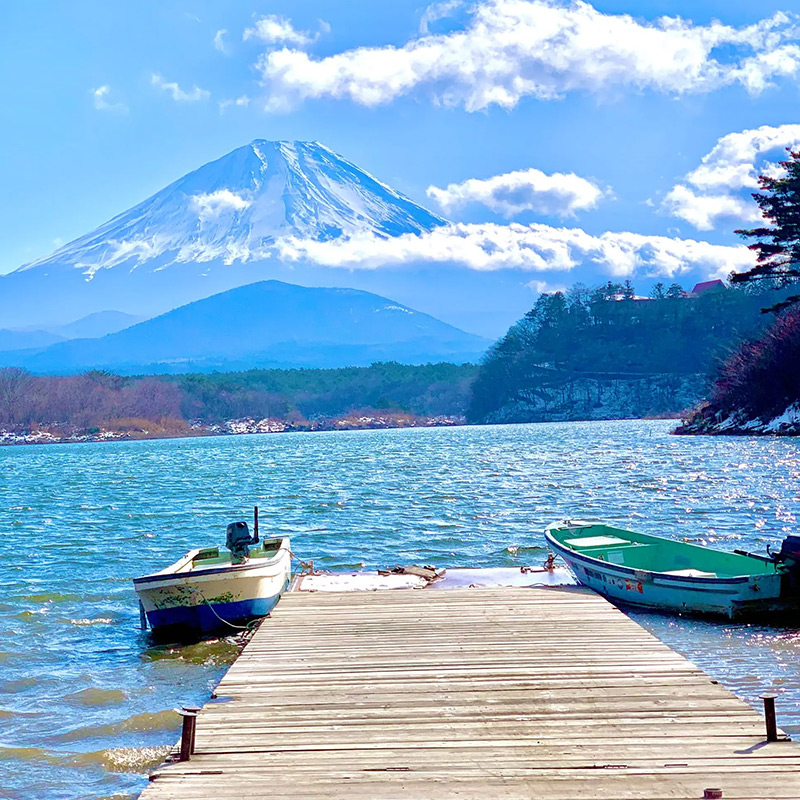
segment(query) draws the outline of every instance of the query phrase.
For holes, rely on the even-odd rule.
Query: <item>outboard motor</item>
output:
[[[256,543],[256,540],[251,537],[247,523],[243,521],[238,521],[227,526],[226,537],[226,547],[231,551],[233,564],[241,564],[249,557],[249,545]]]
[[[796,593],[800,588],[800,535],[789,535],[782,542],[780,552],[774,556],[776,560],[787,568],[789,575],[789,580],[791,588]]]
[[[783,540],[778,558],[786,563],[795,562],[795,564],[800,565],[800,535],[789,535]]]
[[[785,564],[791,571],[800,570],[800,535],[789,535],[783,541],[781,545],[781,549],[777,557],[779,561]]]

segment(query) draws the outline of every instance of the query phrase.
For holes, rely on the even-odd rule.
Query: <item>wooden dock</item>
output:
[[[720,788],[724,800],[800,799],[800,747],[789,741],[766,743],[764,718],[599,596],[584,589],[492,588],[478,589],[287,594],[252,639],[198,717],[195,752],[190,761],[169,764],[156,771],[141,800],[323,800],[493,800],[655,800],[704,798],[704,789]]]

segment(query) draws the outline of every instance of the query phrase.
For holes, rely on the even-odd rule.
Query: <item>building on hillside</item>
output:
[[[722,280],[716,279],[697,283],[694,287],[691,292],[687,293],[687,297],[698,297],[710,291],[714,291],[723,290],[727,288],[726,284]]]

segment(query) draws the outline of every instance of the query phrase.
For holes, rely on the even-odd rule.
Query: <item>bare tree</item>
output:
[[[32,381],[32,376],[24,369],[13,367],[0,368],[0,421],[10,424],[14,424],[19,421],[24,407],[24,402]]]

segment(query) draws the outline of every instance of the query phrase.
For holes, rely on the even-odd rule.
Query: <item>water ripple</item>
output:
[[[686,541],[762,550],[795,529],[800,510],[800,442],[772,439],[670,437],[670,423],[656,421],[351,432],[0,448],[0,514],[3,536],[0,576],[4,590],[0,613],[0,761],[15,765],[2,787],[9,797],[43,799],[133,797],[146,784],[145,772],[177,737],[179,718],[167,709],[204,700],[238,650],[235,640],[207,642],[187,648],[153,647],[138,629],[138,611],[129,578],[163,566],[192,547],[221,542],[227,522],[246,516],[254,503],[260,505],[262,532],[292,535],[294,551],[323,569],[367,569],[414,561],[448,567],[536,564],[544,559],[543,527],[556,518],[593,517]],[[800,634],[794,630],[706,623],[641,614],[637,618],[751,703],[768,687],[783,691],[778,703],[781,725],[800,731]]]

